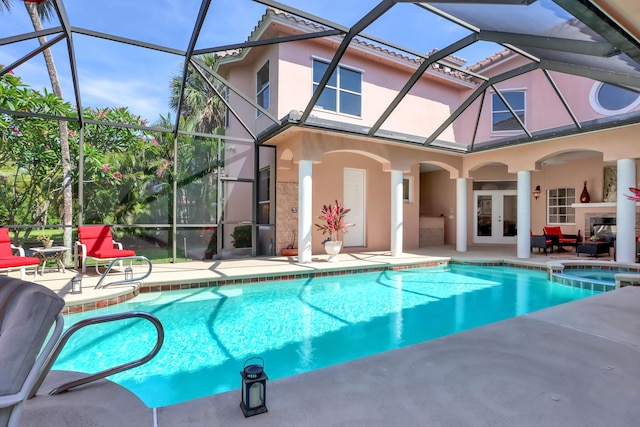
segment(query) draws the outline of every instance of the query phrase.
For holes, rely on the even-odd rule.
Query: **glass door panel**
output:
[[[492,221],[493,201],[492,195],[477,195],[476,200],[477,207],[476,208],[477,216],[476,231],[475,235],[478,237],[490,237],[493,233]]]
[[[516,243],[517,225],[517,198],[516,191],[512,190],[478,190],[474,192],[474,206],[476,213],[476,220],[474,224],[474,232],[473,243]]]
[[[245,181],[230,179],[226,180],[224,178],[221,182],[222,189],[220,203],[222,207],[221,213],[220,232],[217,237],[221,248],[220,254],[222,258],[236,257],[241,256],[251,256],[254,244],[254,226],[252,210],[253,210],[254,190],[253,181]]]

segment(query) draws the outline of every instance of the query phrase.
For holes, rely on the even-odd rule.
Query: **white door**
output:
[[[474,224],[474,234],[473,243],[516,243],[517,221],[517,194],[516,190],[478,190],[474,192],[474,209],[477,214]]]
[[[347,233],[343,235],[343,246],[347,247],[352,246],[365,246],[366,191],[365,185],[366,183],[366,171],[361,169],[350,169],[344,168],[344,183],[343,188],[344,206],[351,209],[346,218],[346,222],[355,224],[355,226],[351,227]]]

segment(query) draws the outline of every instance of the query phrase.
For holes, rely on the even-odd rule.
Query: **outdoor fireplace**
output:
[[[616,238],[616,217],[592,217],[590,220],[590,236],[597,236],[599,241],[609,242],[613,244]]]

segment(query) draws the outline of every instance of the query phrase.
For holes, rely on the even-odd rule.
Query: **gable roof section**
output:
[[[279,9],[268,7],[247,39],[247,43],[264,39],[264,35],[270,25],[274,24],[286,28],[312,34],[318,34],[318,38],[331,40],[339,43],[344,36],[345,32],[338,28],[331,28],[296,16]],[[387,48],[360,38],[355,38],[350,48],[359,51],[367,51],[388,62],[406,66],[416,69],[425,58],[413,57],[400,51]],[[471,80],[471,75],[462,68],[466,61],[453,55],[449,55],[441,60],[431,65],[429,71],[431,75],[445,77],[449,80],[453,79],[457,82],[467,87],[476,86]],[[244,60],[253,46],[216,53],[220,60],[217,66],[222,66],[229,63]],[[325,36],[326,32],[331,30],[336,30],[341,34]],[[434,49],[423,57],[428,57],[438,52],[438,49]]]

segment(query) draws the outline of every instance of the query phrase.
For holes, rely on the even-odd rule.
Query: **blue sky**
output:
[[[161,115],[168,115],[169,83],[170,77],[180,72],[181,57],[75,34],[74,40],[83,106],[100,107],[126,106],[152,123]],[[184,50],[189,42],[193,23],[200,6],[200,0],[64,0],[71,25]],[[398,4],[381,19],[365,30],[367,33],[423,53],[442,48],[468,34],[467,30],[433,15],[411,4]],[[264,12],[265,6],[248,0],[213,0],[199,38],[197,48],[217,46],[245,41]],[[356,22],[377,4],[378,0],[286,0],[282,3],[348,27]],[[31,31],[32,27],[21,0],[13,0],[12,13],[0,12],[0,38],[13,36]],[[37,89],[51,87],[40,55],[14,70],[26,83]],[[74,104],[66,44],[60,42],[52,49],[60,77],[65,98]],[[0,64],[8,65],[37,46],[34,40],[0,46]],[[469,65],[500,49],[496,45],[477,44],[457,55],[467,60]],[[44,23],[45,28],[59,26],[58,21]]]

